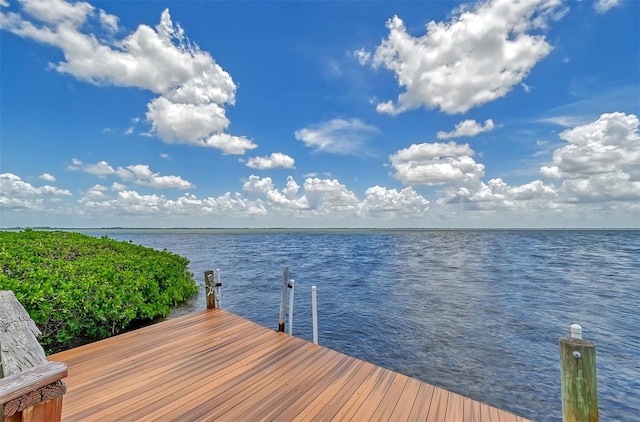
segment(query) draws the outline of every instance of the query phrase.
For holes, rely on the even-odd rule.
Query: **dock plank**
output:
[[[369,363],[256,324],[222,309],[204,310],[50,356],[51,360],[66,363],[68,392],[63,398],[62,421],[177,421],[234,420],[315,421],[337,420],[452,421],[527,421],[515,415]]]

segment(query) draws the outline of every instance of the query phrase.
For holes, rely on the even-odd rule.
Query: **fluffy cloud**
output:
[[[251,168],[253,168],[262,170],[278,168],[285,168],[289,169],[294,168],[295,163],[294,159],[285,154],[281,153],[273,153],[269,156],[265,157],[254,157],[249,159],[246,165]]]
[[[226,117],[224,109],[216,103],[196,104],[173,102],[164,97],[158,97],[149,103],[146,116],[152,125],[152,129],[160,138],[169,143],[184,143],[197,144],[199,140],[203,139],[213,132],[219,132],[223,130],[229,125],[229,121]]]
[[[242,155],[248,150],[257,148],[257,145],[247,138],[235,136],[224,133],[217,133],[202,141],[202,146],[211,147],[219,149],[226,155]]]
[[[563,131],[558,136],[569,144],[554,151],[551,165],[542,167],[540,171],[544,177],[552,179],[575,179],[620,171],[628,173],[637,181],[640,177],[640,146],[639,121],[637,115],[618,113],[602,114],[599,119],[594,122]]]
[[[296,131],[295,134],[296,139],[302,141],[306,146],[318,151],[347,155],[361,153],[364,145],[368,137],[373,133],[377,132],[376,128],[366,124],[358,119],[334,119],[329,121]]]
[[[551,165],[541,167],[540,172],[543,177],[550,179],[563,180],[560,191],[568,202],[588,202],[610,200],[640,200],[640,136],[639,132],[640,121],[636,115],[617,112],[603,114],[594,122],[568,129],[560,133],[559,137],[569,144],[554,151]]]
[[[341,213],[349,211],[357,211],[360,201],[354,193],[336,179],[307,178],[303,184],[303,188],[309,204],[310,208],[318,213],[325,214],[330,214],[334,212]]]
[[[468,144],[458,144],[454,142],[447,143],[432,143],[414,144],[407,148],[401,150],[389,157],[395,172],[393,176],[407,185],[440,185],[444,184],[465,185],[477,183],[484,174],[484,165],[476,163],[472,157],[474,153]]]
[[[535,65],[553,49],[542,35],[531,35],[530,30],[544,28],[549,19],[559,19],[565,11],[559,7],[562,0],[537,0],[522,2],[507,0],[489,0],[468,7],[464,6],[455,11],[450,22],[429,22],[426,26],[426,34],[420,37],[414,37],[408,34],[402,19],[396,15],[388,21],[389,36],[376,49],[371,61],[374,67],[383,66],[395,73],[399,85],[405,89],[395,104],[391,101],[378,104],[377,109],[380,113],[396,114],[421,107],[430,109],[439,107],[443,111],[449,113],[463,113],[475,106],[481,105],[506,95],[514,85],[520,84]],[[369,57],[364,50],[355,53],[361,63],[368,61]]]
[[[115,198],[96,198],[89,194],[85,195],[80,201],[84,208],[86,213],[102,216],[107,215],[132,216],[151,216],[155,218],[196,215],[200,217],[224,215],[226,217],[249,217],[259,215],[265,215],[267,211],[260,201],[250,201],[237,194],[233,196],[227,193],[219,197],[209,197],[201,199],[191,194],[186,194],[176,199],[168,199],[163,195],[142,195],[136,191],[120,191]]]
[[[248,181],[244,183],[243,188],[245,191],[258,194],[265,196],[267,203],[277,212],[295,212],[301,210],[306,210],[310,208],[306,196],[297,197],[300,187],[291,176],[288,176],[286,187],[279,192],[275,187],[271,178],[261,178],[252,174]]]
[[[438,204],[455,203],[465,203],[471,209],[493,210],[498,209],[528,209],[528,210],[545,208],[549,209],[555,208],[554,201],[558,194],[553,186],[545,185],[542,181],[538,180],[518,186],[510,186],[500,178],[492,179],[487,183],[481,182],[471,187],[455,187],[446,189],[438,200]]]
[[[96,185],[95,185],[91,188],[85,193],[86,197],[88,197],[94,199],[99,199],[104,198],[106,197],[104,193],[106,191],[108,191],[108,188],[104,186],[98,184]]]
[[[125,168],[132,173],[134,177],[132,178],[136,184],[161,189],[173,188],[180,189],[192,189],[196,186],[178,176],[161,176],[157,173],[151,171],[148,165],[137,164],[139,165],[131,165]],[[123,177],[124,181],[128,179]]]
[[[105,178],[116,173],[116,170],[112,167],[105,161],[101,161],[95,164],[84,164],[79,160],[74,158],[72,161],[72,164],[67,166],[67,170],[78,171],[83,171],[101,178]]]
[[[29,183],[24,181],[18,176],[11,173],[0,174],[0,207],[10,209],[19,209],[23,208],[32,209],[45,209],[45,200],[49,200],[53,197],[68,196],[72,195],[70,191],[65,189],[61,189],[54,186],[48,185],[37,187]]]
[[[604,174],[593,175],[583,179],[573,179],[564,181],[559,190],[563,196],[563,200],[570,203],[581,202],[585,203],[615,201],[640,201],[640,181],[631,179],[630,175],[621,171],[617,171]]]
[[[511,186],[499,178],[493,179],[486,183],[477,178],[476,182],[446,188],[440,192],[439,204],[464,203],[467,208],[486,210],[494,209],[545,210],[563,209],[570,205],[581,204],[599,204],[640,200],[640,122],[635,115],[618,112],[603,114],[595,121],[565,130],[558,136],[568,144],[555,150],[550,165],[541,167],[540,172],[543,177],[559,184],[547,184],[539,179],[519,186]]]
[[[42,173],[38,178],[45,181],[50,182],[55,182],[56,180],[56,178],[52,175],[48,173]]]
[[[111,190],[114,192],[119,192],[127,190],[127,186],[123,184],[117,182],[113,182],[111,186]]]
[[[473,137],[483,132],[490,131],[494,129],[494,123],[492,119],[485,120],[484,126],[474,120],[465,120],[461,122],[456,125],[454,130],[450,132],[441,131],[437,133],[437,139],[450,139],[464,137]]]
[[[118,30],[118,18],[83,1],[72,3],[62,1],[23,0],[21,4],[23,14],[14,12],[0,12],[1,27],[17,35],[60,48],[66,60],[50,65],[59,72],[69,74],[80,80],[97,85],[112,85],[145,89],[159,95],[148,103],[146,117],[151,126],[151,131],[166,143],[182,143],[219,148],[225,152],[242,153],[254,143],[245,138],[234,136],[220,137],[210,143],[211,136],[221,136],[230,123],[223,107],[227,104],[234,104],[236,87],[230,75],[217,64],[211,55],[189,41],[181,27],[173,24],[168,9],[161,13],[160,21],[155,28],[142,24],[132,33],[122,39],[109,42],[96,33],[83,32],[83,28],[102,28],[112,35]],[[245,148],[238,148],[239,140],[243,140]],[[99,26],[89,24],[97,21]],[[230,147],[224,142],[232,142]]]
[[[307,178],[301,188],[290,175],[287,180],[286,186],[280,190],[276,188],[271,178],[252,175],[244,184],[243,189],[247,192],[264,196],[271,210],[282,215],[301,217],[321,217],[330,215],[338,219],[368,217],[421,216],[428,210],[429,201],[422,197],[411,187],[399,190],[376,186],[367,189],[364,200],[360,199],[342,183],[335,179],[322,179],[314,177]]]
[[[62,24],[76,27],[82,25],[95,8],[86,2],[69,3],[62,0],[52,0],[50,1],[36,0],[31,1],[22,1],[23,5],[24,11],[41,21],[48,24]]]
[[[421,196],[411,187],[407,187],[399,191],[395,189],[389,189],[385,187],[375,186],[367,189],[365,193],[366,197],[363,204],[363,210],[370,214],[396,214],[418,216],[428,210],[429,201]]]
[[[605,13],[612,9],[613,8],[620,5],[620,0],[596,0],[594,3],[594,7],[597,12],[600,13]]]
[[[68,170],[77,171],[82,171],[103,178],[114,175],[125,181],[132,181],[138,185],[162,189],[174,188],[179,189],[190,189],[195,188],[195,185],[178,176],[162,176],[158,173],[152,172],[148,165],[138,164],[125,167],[119,167],[115,169],[105,161],[101,161],[95,164],[85,164],[78,160],[73,158],[73,164],[67,167]],[[114,191],[122,191],[124,185],[114,184]]]

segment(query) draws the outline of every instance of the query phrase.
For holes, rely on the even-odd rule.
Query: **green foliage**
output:
[[[118,334],[132,325],[165,317],[173,307],[195,293],[198,288],[188,268],[189,260],[169,251],[160,251],[126,242],[115,241],[106,237],[97,238],[77,233],[59,231],[53,232],[28,229],[22,232],[0,232],[0,290],[12,290],[42,332],[40,343],[48,350],[61,350],[81,341],[92,341]]]

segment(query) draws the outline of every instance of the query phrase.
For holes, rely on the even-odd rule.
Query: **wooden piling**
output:
[[[597,394],[596,355],[595,344],[582,338],[570,337],[559,340],[563,422],[598,422],[599,418]]]
[[[213,270],[206,270],[204,273],[206,300],[207,309],[216,309],[216,302],[215,289],[216,283],[215,278],[215,274]]]

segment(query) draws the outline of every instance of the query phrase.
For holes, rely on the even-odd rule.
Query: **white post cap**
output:
[[[570,327],[570,337],[572,338],[576,338],[581,339],[582,337],[582,327],[578,324],[572,324]]]

